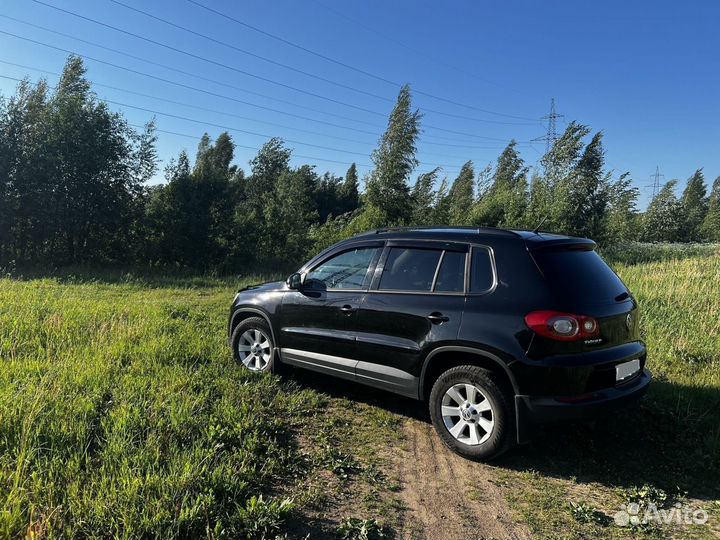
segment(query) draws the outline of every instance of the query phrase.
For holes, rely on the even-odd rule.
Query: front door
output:
[[[465,306],[466,271],[468,246],[463,243],[389,242],[374,273],[374,279],[360,310],[357,337],[359,363],[355,366],[358,381],[415,397],[422,367],[422,360],[431,349],[456,340]]]
[[[281,309],[280,341],[281,357],[284,362],[354,380],[357,357],[356,329],[358,313],[372,278],[372,273],[382,250],[382,242],[370,242],[333,252],[304,273],[303,286],[298,290],[289,291],[284,297]]]

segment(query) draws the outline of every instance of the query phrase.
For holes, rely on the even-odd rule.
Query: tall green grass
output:
[[[720,251],[717,247],[704,255],[635,264],[618,264],[616,269],[638,300],[641,310],[641,328],[648,347],[648,365],[657,379],[649,396],[671,415],[668,420],[694,432],[699,440],[686,440],[686,454],[677,458],[696,462],[698,469],[713,473],[709,481],[720,480],[717,475],[720,470]],[[668,445],[676,445],[678,441],[668,441]],[[676,436],[683,438],[681,430]]]
[[[140,283],[61,283],[54,279],[22,281],[2,279],[0,287],[0,538],[24,537],[149,538],[221,538],[254,537],[273,534],[290,506],[284,501],[283,486],[301,474],[300,456],[293,437],[303,418],[319,407],[323,398],[311,391],[284,389],[277,378],[251,376],[232,362],[225,340],[226,313],[238,284],[197,288],[150,288]]]

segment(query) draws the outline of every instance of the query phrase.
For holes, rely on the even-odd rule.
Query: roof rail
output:
[[[398,226],[396,227],[391,227],[381,228],[370,231],[364,234],[377,234],[391,232],[418,231],[429,230],[464,230],[471,232],[494,234],[504,234],[516,237],[522,236],[513,230],[491,227],[463,226]]]

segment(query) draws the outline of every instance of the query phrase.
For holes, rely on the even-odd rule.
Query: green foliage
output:
[[[285,267],[288,261],[300,261],[307,255],[310,243],[307,232],[309,227],[318,220],[313,194],[317,181],[317,176],[310,166],[305,165],[297,169],[284,171],[276,183],[275,190],[265,195],[264,214],[265,229],[259,248],[258,259],[271,267]]]
[[[359,182],[356,164],[352,163],[347,172],[344,180],[339,189],[338,197],[341,210],[338,210],[335,215],[355,210],[360,205]]]
[[[639,190],[631,185],[629,174],[625,172],[616,182],[611,184],[609,189],[608,210],[605,220],[605,237],[606,243],[615,244],[636,240],[640,237],[638,232],[640,219],[636,207],[637,200],[639,196]]]
[[[420,127],[421,113],[417,110],[413,112],[409,86],[404,86],[400,91],[396,104],[390,116],[386,130],[380,140],[378,148],[373,152],[372,157],[375,167],[367,181],[366,192],[366,203],[379,211],[385,225],[400,225],[407,224],[411,217],[409,178],[418,163],[416,156]]]
[[[474,201],[474,169],[472,161],[468,161],[463,165],[459,174],[453,183],[448,195],[448,203],[449,225],[462,225],[467,223]]]
[[[708,209],[707,189],[704,180],[702,169],[698,169],[688,181],[685,189],[680,199],[681,215],[682,220],[679,232],[679,241],[694,242],[699,241],[703,238],[702,228]]]
[[[434,187],[438,177],[440,169],[436,168],[429,172],[421,175],[417,179],[411,191],[410,198],[412,209],[410,220],[410,224],[415,225],[429,225],[440,222],[436,217],[436,194]]]
[[[707,241],[720,242],[720,175],[714,182],[708,201],[708,210],[700,229],[702,239]]]
[[[651,202],[642,219],[642,225],[641,240],[645,242],[672,242],[678,240],[680,234],[681,222],[677,219],[681,213],[682,207],[676,196],[674,191],[678,181],[673,180],[666,183],[657,195]]]
[[[140,135],[132,130],[121,116],[110,111],[91,91],[81,58],[70,56],[55,91],[51,93],[43,80],[34,87],[26,82],[20,84],[16,94],[3,104],[0,122],[0,203],[2,226],[0,237],[0,259],[26,263],[62,264],[73,263],[101,263],[133,260],[137,254],[135,231],[142,216],[142,183],[153,175],[156,164],[154,127],[151,122]]]
[[[527,225],[524,220],[528,202],[527,170],[516,149],[516,141],[511,141],[498,158],[491,184],[487,190],[481,195],[478,203],[474,209],[472,220],[476,225],[519,228]]]
[[[171,163],[166,169],[167,184],[153,192],[148,205],[149,258],[167,264],[176,264],[192,267],[200,267],[220,264],[226,256],[225,250],[231,243],[232,223],[228,218],[232,213],[237,186],[232,182],[237,170],[232,164],[234,145],[228,133],[222,133],[213,144],[206,133],[199,144],[195,165],[191,168],[188,156],[183,151],[176,162]]]
[[[0,265],[5,267],[130,264],[223,271],[251,270],[269,265],[283,271],[295,268],[311,253],[367,229],[397,225],[482,225],[543,230],[595,238],[603,246],[635,239],[653,242],[684,241],[720,241],[720,183],[717,179],[708,198],[701,169],[691,177],[679,201],[674,193],[675,183],[668,183],[643,214],[637,212],[638,192],[627,173],[616,176],[606,169],[602,133],[592,134],[590,128],[572,121],[528,179],[528,169],[512,140],[494,163],[476,174],[472,161],[466,162],[451,185],[439,168],[420,175],[411,188],[410,179],[418,163],[416,156],[422,115],[413,109],[409,86],[403,87],[373,156],[374,168],[366,177],[366,193],[360,194],[357,166],[352,163],[343,179],[330,173],[318,174],[312,165],[290,166],[292,152],[279,137],[268,140],[251,161],[248,175],[234,164],[234,144],[229,134],[221,133],[213,142],[206,133],[201,139],[194,162],[184,151],[166,167],[164,185],[147,186],[158,165],[154,120],[137,132],[92,93],[81,58],[70,56],[54,92],[42,81],[33,86],[23,81],[10,99],[0,98]]]

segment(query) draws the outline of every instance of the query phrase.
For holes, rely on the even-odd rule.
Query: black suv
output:
[[[230,341],[236,359],[252,371],[266,371],[288,364],[356,381],[427,402],[433,424],[444,443],[458,453],[473,459],[489,459],[516,443],[528,441],[536,424],[559,420],[576,420],[603,414],[633,401],[645,392],[652,376],[645,368],[646,348],[639,335],[637,303],[619,278],[595,251],[596,244],[591,240],[543,233],[485,228],[434,228],[383,229],[362,234],[326,249],[285,280],[240,290],[232,305],[229,326]]]

